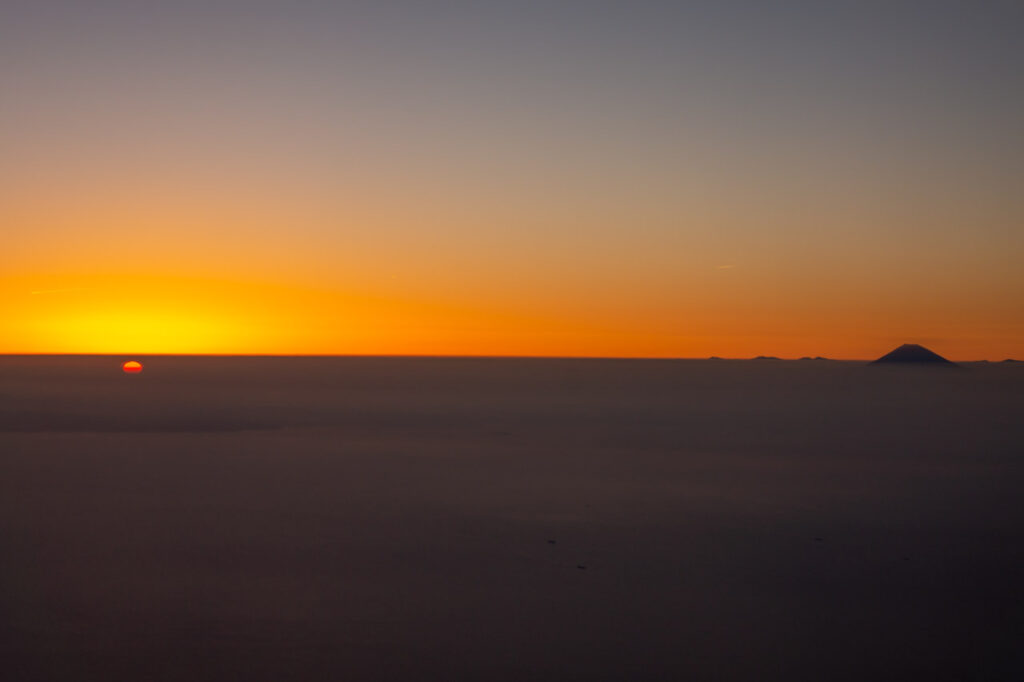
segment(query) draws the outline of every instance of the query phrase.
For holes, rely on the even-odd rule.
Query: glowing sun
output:
[[[127,373],[137,373],[142,372],[143,366],[140,362],[132,360],[125,362],[122,366],[122,370]]]

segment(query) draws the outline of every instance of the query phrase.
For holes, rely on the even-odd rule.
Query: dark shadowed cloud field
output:
[[[649,361],[350,358],[146,358],[142,375],[123,375],[113,357],[5,357],[0,362],[0,667],[9,680],[203,680],[258,679],[463,680],[872,679],[1009,680],[1024,672],[1019,643],[1024,632],[1024,513],[1021,508],[1024,368],[1010,363],[949,368],[881,367],[830,361]]]

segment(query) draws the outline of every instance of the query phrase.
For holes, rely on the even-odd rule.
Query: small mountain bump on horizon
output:
[[[904,344],[876,360],[871,364],[882,363],[936,364],[951,365],[956,364],[926,348],[917,344]]]

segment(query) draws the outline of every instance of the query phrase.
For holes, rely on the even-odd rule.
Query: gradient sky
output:
[[[902,342],[919,342],[955,360],[1024,356],[1024,3],[984,1],[734,2],[502,2],[176,1],[2,0],[0,15],[0,352],[150,352],[584,355],[588,356],[878,356]]]

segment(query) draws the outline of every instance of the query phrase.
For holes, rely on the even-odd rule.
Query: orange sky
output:
[[[935,12],[930,24],[897,13],[878,19],[810,5],[794,17],[766,16],[758,3],[738,14],[653,1],[643,12],[578,13],[481,3],[473,13],[428,13],[402,2],[403,12],[304,7],[279,14],[238,4],[105,8],[99,16],[69,1],[59,14],[36,13],[30,6],[0,9],[4,58],[0,78],[16,96],[0,112],[0,127],[9,134],[0,168],[0,353],[438,354],[681,357],[778,355],[873,358],[904,342],[919,342],[954,360],[1024,358],[1024,228],[1021,48],[1005,17]]]
[[[862,306],[854,298],[837,307],[835,295],[822,302],[811,296],[785,301],[789,292],[773,290],[763,296],[780,302],[777,308],[742,299],[751,285],[733,282],[735,268],[714,268],[693,281],[704,292],[688,300],[636,301],[625,295],[595,303],[580,295],[553,300],[536,291],[536,301],[517,296],[472,292],[418,298],[396,292],[348,292],[287,283],[193,276],[140,274],[6,277],[2,282],[5,305],[3,328],[7,352],[100,353],[441,354],[676,357],[777,355],[788,358],[817,353],[839,358],[868,358],[905,340],[922,342],[956,359],[970,359],[1015,354],[1014,326],[988,323],[1005,301],[974,309],[970,301],[952,299],[909,316],[907,299]],[[971,334],[942,322],[948,317],[946,305],[959,308],[958,318],[973,321]],[[915,335],[896,338],[891,328],[915,329]],[[664,310],[678,310],[676,319],[664,319]]]

